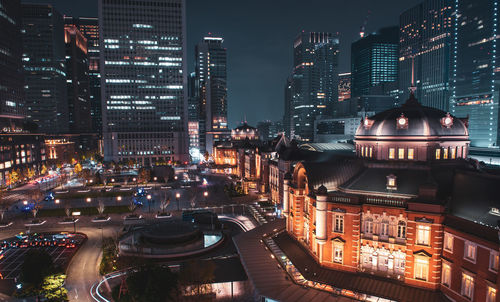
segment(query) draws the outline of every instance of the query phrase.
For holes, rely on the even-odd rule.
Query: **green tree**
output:
[[[51,257],[48,253],[43,250],[33,249],[29,249],[26,253],[23,262],[21,266],[21,271],[20,275],[21,281],[37,287],[42,283],[45,277],[53,273],[54,269],[53,262]]]
[[[54,275],[48,276],[44,278],[41,288],[40,293],[42,295],[50,302],[62,302],[69,301],[67,295],[67,290],[63,287],[65,279],[66,279],[66,275],[62,274],[58,274]]]

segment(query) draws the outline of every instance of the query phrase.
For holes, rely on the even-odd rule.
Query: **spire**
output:
[[[415,98],[414,93],[415,95],[416,87],[414,81],[414,60],[415,56],[414,55],[411,57],[412,61],[411,78],[411,85],[409,89],[410,91],[410,98],[411,98],[413,94],[413,98]]]

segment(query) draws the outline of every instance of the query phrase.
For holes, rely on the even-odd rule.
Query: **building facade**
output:
[[[90,91],[90,106],[92,121],[92,132],[102,135],[101,88],[100,61],[99,36],[99,25],[98,18],[92,17],[75,17],[65,16],[64,19],[66,25],[75,25],[87,40],[87,45],[89,65],[88,71]]]
[[[23,56],[22,60],[24,69],[25,83],[25,95],[27,118],[39,126],[39,132],[50,133],[67,133],[69,129],[69,117],[66,78],[65,46],[64,39],[64,23],[62,15],[50,5],[38,4],[22,4],[22,18],[23,26],[22,30]]]
[[[450,83],[451,45],[453,37],[453,16],[455,3],[451,0],[427,0],[407,10],[400,15],[399,36],[399,88],[402,100],[407,99],[409,94],[408,87],[413,86],[417,87],[416,96],[423,105],[440,109],[445,111],[449,111]]]
[[[313,140],[314,126],[314,121],[317,116],[331,114],[335,111],[335,106],[338,100],[338,68],[339,40],[336,34],[323,32],[301,32],[294,41],[294,65],[291,80],[291,95],[290,116],[292,117],[291,124],[291,137],[305,142]]]
[[[498,146],[499,134],[499,89],[498,85],[499,75],[496,50],[498,45],[498,28],[499,24],[498,13],[498,1],[475,1],[459,0],[455,8],[454,32],[455,38],[453,44],[452,89],[451,110],[453,114],[464,117],[469,115],[470,123],[470,137],[472,146],[485,147]]]
[[[92,123],[90,90],[89,73],[89,61],[87,44],[87,40],[75,25],[65,25],[64,34],[64,39],[66,46],[66,55],[67,81],[69,132],[72,133],[88,133],[92,132]]]
[[[103,121],[104,159],[118,161],[132,159],[143,165],[152,165],[158,161],[188,161],[187,97],[185,2],[181,0],[155,0],[137,1],[99,0],[99,9],[101,88],[103,103]]]
[[[365,278],[370,275],[379,276],[376,286],[353,282],[342,289],[359,298],[376,297],[397,301],[498,301],[497,292],[500,281],[498,277],[498,258],[500,245],[497,227],[499,209],[496,201],[499,189],[492,185],[500,180],[497,174],[484,171],[466,157],[470,145],[467,121],[453,116],[446,112],[420,105],[411,93],[409,100],[400,107],[363,119],[357,129],[355,139],[356,156],[335,156],[325,161],[302,161],[285,177],[283,206],[286,217],[286,230],[296,243],[305,247],[313,259],[325,269],[336,271],[338,278]],[[312,281],[322,283],[330,283],[319,274]],[[391,286],[391,290],[376,290],[385,286]]]
[[[195,50],[196,74],[198,89],[199,130],[200,134],[199,144],[202,151],[207,151],[211,152],[216,140],[213,133],[224,132],[228,131],[227,116],[227,50],[223,46],[223,37],[206,36],[201,42],[196,45]]]
[[[339,80],[338,89],[338,102],[341,102],[347,99],[351,98],[351,73],[342,73],[338,75]]]

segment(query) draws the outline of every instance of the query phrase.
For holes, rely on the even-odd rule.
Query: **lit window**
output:
[[[430,226],[426,225],[418,225],[417,228],[417,234],[416,243],[419,245],[429,245],[430,233]]]
[[[450,287],[451,283],[451,268],[449,264],[445,263],[443,263],[442,270],[442,284],[448,287]]]
[[[373,147],[370,147],[369,150],[369,157],[372,158],[373,154]]]
[[[447,233],[445,233],[444,238],[444,250],[445,250],[449,252],[453,252],[453,236],[451,234]]]
[[[398,223],[397,236],[399,238],[403,238],[403,240],[406,236],[406,223],[403,221],[399,221]]]
[[[364,147],[361,147],[361,157],[364,157]]]
[[[443,159],[448,159],[448,148],[444,148],[443,151]]]
[[[487,291],[486,302],[496,302],[496,288],[489,286],[487,286]]]
[[[343,244],[334,242],[333,255],[333,260],[335,263],[339,263],[342,264],[343,262]]]
[[[498,271],[499,259],[499,253],[495,251],[490,251],[489,269],[496,272]]]
[[[398,159],[404,159],[405,157],[405,152],[404,148],[399,148],[398,151]]]
[[[462,273],[462,279],[461,290],[461,294],[470,299],[472,299],[473,295],[474,287],[474,278],[468,274]]]
[[[395,159],[395,148],[389,148],[389,159]]]
[[[436,159],[439,160],[441,156],[441,149],[436,149],[435,156]]]
[[[455,159],[456,157],[456,147],[452,147],[450,151],[451,151],[450,153],[451,159]]]
[[[428,275],[429,260],[426,258],[421,257],[417,257],[415,260],[415,278],[421,280],[427,281]]]
[[[414,158],[414,150],[415,149],[412,148],[408,149],[408,158],[409,160],[413,160]]]
[[[336,213],[335,218],[334,232],[341,233],[343,233],[344,225],[344,216]]]
[[[476,260],[476,245],[469,241],[465,241],[464,248],[464,258],[471,261],[475,262]]]
[[[386,188],[389,190],[395,190],[397,189],[396,176],[392,174],[391,174],[387,176],[387,184]]]

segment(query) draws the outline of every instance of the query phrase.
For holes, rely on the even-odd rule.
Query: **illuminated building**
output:
[[[381,298],[394,301],[497,301],[497,291],[500,285],[498,266],[500,242],[497,225],[499,215],[498,202],[500,178],[496,172],[490,173],[467,158],[469,146],[469,134],[466,121],[440,110],[423,106],[411,95],[404,105],[363,119],[357,129],[355,139],[356,156],[335,154],[322,160],[304,160],[296,164],[292,174],[288,174],[284,186],[285,195],[283,200],[287,231],[275,237],[276,243],[290,259],[305,278],[321,288],[327,283],[344,293],[362,300],[371,301]]]
[[[92,122],[92,131],[95,133],[102,134],[101,86],[100,71],[100,61],[99,38],[99,30],[98,19],[94,17],[75,17],[65,16],[64,19],[66,25],[75,25],[87,40],[87,44],[89,64],[88,72],[89,74],[90,98]]]
[[[359,115],[358,117],[336,118],[325,118],[321,117],[315,120],[314,142],[319,143],[326,143],[338,141],[343,141],[350,140],[354,139],[354,135],[357,129],[361,117]]]
[[[125,161],[132,159],[142,165],[150,166],[159,161],[185,162],[189,160],[188,147],[187,96],[186,49],[185,0],[146,0],[142,1],[120,0],[101,0],[98,2],[100,39],[101,82],[103,105],[103,122],[104,156],[105,160]]]
[[[351,91],[351,97],[357,97],[370,94],[370,88],[390,82],[396,82],[398,77],[398,31],[397,27],[388,27],[371,34],[351,44],[351,81],[350,85]]]
[[[38,131],[51,134],[56,133],[67,133],[69,129],[65,55],[64,32],[63,16],[50,5],[38,4],[22,4],[22,18],[23,62],[25,81],[25,94],[27,118],[39,125]]]
[[[75,147],[75,143],[67,139],[63,138],[57,138],[55,139],[45,139],[45,143],[48,163],[51,164],[58,164],[71,163],[73,158],[76,158]]]
[[[291,96],[290,115],[292,118],[290,128],[291,137],[305,142],[313,140],[314,126],[314,120],[319,115],[326,115],[331,114],[338,99],[337,88],[338,90],[338,66],[339,40],[336,34],[321,32],[301,32],[294,41],[294,65],[291,80]]]
[[[2,15],[0,17],[0,66],[2,66],[0,74],[0,104],[0,125],[2,128],[15,121],[19,124],[25,116],[25,107],[23,87],[24,83],[21,60],[23,51],[21,37],[21,5],[19,0],[0,0],[0,11]]]
[[[449,103],[450,89],[449,85],[450,75],[451,47],[453,26],[454,0],[426,0],[421,3],[407,10],[400,15],[399,34],[400,38],[399,47],[399,87],[402,94],[401,101],[408,98],[408,87],[412,86],[412,78],[416,91],[416,96],[423,105],[440,109],[445,111],[449,111]]]
[[[343,73],[338,75],[339,82],[338,87],[338,101],[341,102],[351,97],[351,73]]]
[[[198,95],[199,138],[200,150],[211,152],[215,142],[221,139],[219,136],[228,136],[227,111],[227,51],[223,46],[223,37],[218,37],[208,36],[195,46],[196,78],[199,91]]]
[[[490,0],[481,1],[463,0],[457,0],[455,15],[459,17],[454,19],[455,36],[453,43],[452,88],[452,95],[450,109],[452,113],[458,116],[469,116],[471,145],[481,147],[499,146],[498,140],[500,135],[499,126],[499,69],[497,61],[498,31],[499,24],[498,11],[498,1]]]
[[[257,129],[249,125],[245,122],[242,123],[242,124],[231,131],[231,139],[234,141],[239,141],[248,140],[252,141],[260,139],[259,138],[259,134]]]
[[[79,134],[92,132],[91,105],[89,79],[89,64],[87,44],[87,40],[75,25],[65,25],[64,34],[64,38],[66,46],[66,53],[67,81],[68,94],[69,132]]]

